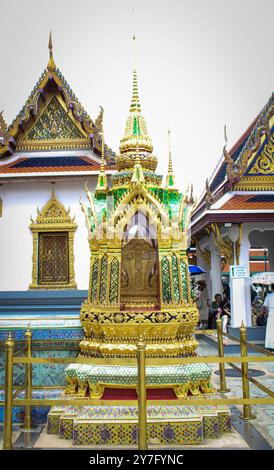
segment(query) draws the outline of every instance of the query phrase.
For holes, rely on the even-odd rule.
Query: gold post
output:
[[[145,358],[145,343],[142,337],[140,337],[137,346],[137,351],[138,373],[138,421],[139,425],[138,436],[138,450],[147,450],[147,434],[146,411],[146,381]]]
[[[14,342],[10,333],[7,340],[5,344],[5,360],[6,358],[5,367],[5,397],[4,420],[3,450],[8,450],[12,449],[12,416],[13,396],[12,398],[13,390],[13,364]]]
[[[217,323],[218,346],[218,353],[219,357],[224,357],[223,333],[222,328],[222,320],[218,314],[216,323]],[[220,381],[220,388],[218,391],[222,393],[225,393],[230,391],[226,386],[225,368],[225,364],[223,363],[219,363]]]
[[[26,390],[25,394],[27,400],[32,398],[32,364],[31,363],[25,365],[25,380]],[[32,332],[30,328],[29,326],[25,333],[26,347],[26,357],[31,358],[32,356],[32,350],[31,346],[32,338]],[[31,408],[30,404],[25,406],[25,411],[24,428],[28,430],[32,429],[31,420]]]
[[[242,363],[242,382],[243,394],[243,398],[247,398],[250,399],[250,394],[248,374],[248,363]],[[243,322],[244,321],[242,321],[240,329],[240,342],[241,356],[243,357],[247,356],[247,337],[246,328]],[[241,418],[245,420],[250,420],[255,418],[255,415],[252,414],[251,409],[251,405],[243,405],[243,413],[242,411]]]

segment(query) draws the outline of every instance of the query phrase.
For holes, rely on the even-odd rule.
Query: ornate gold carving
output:
[[[253,176],[243,176],[237,185],[236,183],[235,190],[244,191],[273,191],[273,176],[272,176],[251,175]]]
[[[0,156],[4,155],[5,153],[9,151],[11,140],[12,137],[9,131],[8,131],[6,122],[3,115],[3,111],[1,111],[0,114]]]
[[[77,225],[71,217],[69,213],[69,208],[67,211],[56,197],[53,190],[52,196],[41,212],[37,208],[38,216],[35,222],[32,218],[29,227],[33,233],[32,282],[29,287],[31,289],[61,289],[76,288],[74,268],[74,250],[73,252],[74,235]],[[54,233],[67,233],[68,239],[68,258],[69,262],[68,271],[68,281],[60,283],[61,282],[52,282],[40,284],[38,267],[39,268],[38,252],[39,238],[39,234]]]
[[[220,229],[217,223],[211,223],[211,227],[214,237],[215,242],[219,250],[220,254],[223,254],[226,260],[229,265],[234,265],[234,249],[232,240],[226,235],[222,236],[220,232]],[[239,224],[239,234],[238,239],[235,243],[235,247],[236,263],[239,264],[240,249],[241,245],[242,233],[242,224]]]
[[[126,246],[122,248],[122,263],[121,267],[122,271],[121,282],[121,296],[120,300],[121,304],[126,306],[131,305],[141,306],[149,304],[155,307],[159,303],[158,294],[158,280],[159,274],[157,254],[156,250],[144,240],[136,239],[132,239]]]
[[[70,143],[73,146],[87,144],[87,137],[77,121],[73,120],[71,111],[68,113],[61,99],[53,95],[33,125],[23,137],[23,138],[18,145],[20,149],[41,147],[57,148]]]
[[[257,123],[255,129],[251,134],[246,145],[242,151],[238,160],[235,163],[230,155],[226,150],[226,146],[224,149],[224,159],[227,164],[227,174],[230,186],[232,185],[239,184],[240,180],[243,176],[251,162],[255,158],[258,151],[266,138],[269,139],[269,144],[266,145],[262,155],[254,165],[254,171],[250,170],[249,174],[255,174],[259,173],[268,174],[267,172],[273,171],[273,156],[271,152],[273,153],[273,137],[271,137],[271,129],[273,125],[274,117],[274,105],[272,104],[266,112],[259,117],[258,125]]]
[[[195,242],[196,246],[197,253],[198,257],[200,255],[210,268],[211,266],[211,255],[210,250],[209,250],[206,248],[202,249],[200,245],[199,241],[197,238],[193,238]]]
[[[272,133],[268,142],[264,147],[264,148],[261,154],[257,159],[254,165],[249,171],[249,175],[250,174],[258,175],[256,174],[265,175],[274,175],[274,133]]]
[[[75,395],[78,390],[78,381],[76,377],[72,377],[67,375],[66,378],[67,384],[65,390],[65,395]]]
[[[73,395],[80,398],[81,397],[89,396],[90,399],[98,399],[102,398],[106,388],[115,389],[135,389],[138,393],[138,388],[137,384],[125,384],[124,382],[118,383],[100,382],[94,383],[89,380],[85,380],[81,381],[76,378],[67,377],[67,386],[65,390],[65,395]],[[195,381],[189,381],[185,383],[149,383],[148,387],[151,389],[173,389],[177,398],[182,399],[190,395],[193,396],[198,396],[207,393],[212,393],[215,391],[208,379],[202,379]]]
[[[99,383],[95,384],[90,381],[89,382],[89,394],[90,398],[100,398],[103,396],[105,388],[105,385],[101,383]]]

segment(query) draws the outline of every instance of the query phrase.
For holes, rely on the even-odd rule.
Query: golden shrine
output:
[[[88,205],[80,201],[85,218],[91,255],[88,298],[82,305],[80,318],[85,334],[80,344],[80,355],[92,358],[105,358],[104,364],[71,364],[66,370],[67,386],[64,396],[90,397],[90,407],[53,407],[48,416],[48,433],[59,433],[62,438],[73,438],[74,444],[131,444],[136,442],[138,432],[137,405],[138,372],[136,366],[127,362],[127,358],[137,357],[137,341],[142,338],[146,345],[146,356],[158,358],[158,364],[146,367],[147,394],[156,403],[147,407],[149,439],[162,443],[194,444],[201,443],[204,437],[215,437],[230,429],[230,413],[226,407],[214,406],[191,407],[191,396],[216,396],[210,382],[211,368],[206,364],[163,365],[163,358],[174,358],[196,356],[197,341],[193,333],[199,317],[196,306],[191,296],[187,251],[189,221],[194,201],[191,191],[184,195],[175,186],[170,148],[167,182],[162,188],[162,176],[156,172],[157,158],[153,153],[152,141],[148,134],[145,120],[141,113],[136,72],[134,68],[133,73],[133,90],[129,116],[126,122],[125,132],[120,142],[120,152],[116,159],[116,172],[111,178],[111,188],[105,171],[103,123],[101,119],[102,157],[97,186],[93,195],[86,186]],[[189,397],[190,406],[176,406],[176,398]],[[174,405],[158,406],[156,399],[174,399]],[[113,400],[117,399],[132,400],[132,405],[116,406]],[[115,365],[113,358],[125,358],[125,365]],[[96,406],[92,400],[104,399],[104,406]]]

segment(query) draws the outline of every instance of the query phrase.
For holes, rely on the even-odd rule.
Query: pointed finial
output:
[[[51,197],[54,198],[55,198],[55,186],[54,188],[55,182],[52,182],[51,193]]]
[[[5,343],[6,348],[11,350],[12,349],[14,348],[14,344],[13,337],[11,331],[10,333],[9,331],[8,336]]]
[[[169,119],[169,109],[168,112],[168,155],[169,153],[168,162],[168,171],[166,179],[166,188],[174,188],[175,179],[174,178],[172,161],[171,144],[171,140],[170,135],[171,135]]]
[[[225,142],[226,144],[228,140],[227,137],[227,132],[226,125],[224,125],[224,136]]]
[[[50,71],[54,71],[56,68],[55,62],[54,62],[52,50],[53,50],[52,39],[52,31],[50,31],[48,47],[49,49],[49,57],[50,55],[49,61],[47,67],[48,70]]]
[[[139,100],[138,87],[137,72],[135,66],[133,69],[133,87],[131,103],[130,111],[133,112],[140,112],[141,110],[140,102]]]
[[[172,155],[171,152],[171,142],[170,137],[171,133],[170,129],[170,125],[168,125],[168,146],[169,156],[168,169],[168,173],[173,174]]]
[[[96,190],[104,191],[108,189],[107,184],[107,178],[105,172],[105,148],[104,135],[103,118],[104,110],[101,106],[101,157],[100,172],[98,178]]]
[[[144,157],[152,154],[153,148],[152,141],[148,134],[145,120],[141,113],[141,109],[138,90],[137,72],[134,59],[133,66],[133,88],[130,109],[130,113],[126,121],[124,136],[120,139],[120,156],[116,158],[117,169],[132,168],[132,163],[136,161],[136,156],[140,156],[143,163]],[[151,160],[155,160],[152,164],[153,169],[155,169],[157,164],[157,158],[151,155]],[[133,44],[135,44],[136,38],[133,34]],[[147,161],[148,165],[150,163],[148,159]]]

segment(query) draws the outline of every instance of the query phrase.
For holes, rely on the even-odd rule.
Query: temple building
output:
[[[242,320],[248,325],[252,325],[251,312],[250,283],[250,265],[251,273],[255,271],[254,262],[251,255],[264,253],[264,261],[261,266],[261,271],[274,271],[274,163],[273,159],[274,139],[274,93],[265,106],[236,144],[228,151],[224,146],[223,155],[212,176],[207,180],[205,189],[192,214],[191,227],[193,242],[196,247],[197,257],[197,262],[206,272],[206,279],[211,299],[217,293],[223,293],[222,276],[223,270],[228,271],[230,266],[238,265],[246,267],[246,276],[240,280],[234,293],[237,303],[237,311],[233,317],[233,326],[239,327]]]
[[[2,112],[0,116],[0,255],[1,260],[0,281],[0,308],[3,313],[8,313],[6,305],[16,313],[16,302],[21,304],[21,313],[24,314],[24,306],[29,315],[33,311],[33,305],[43,298],[43,291],[50,289],[55,303],[64,304],[67,295],[74,300],[79,296],[79,292],[88,289],[89,251],[78,198],[84,195],[84,184],[88,182],[90,189],[95,188],[100,168],[102,145],[104,145],[106,175],[113,173],[114,153],[106,144],[102,144],[101,127],[103,108],[97,118],[93,121],[80,103],[55,63],[53,58],[52,39],[50,35],[49,46],[49,62],[20,112],[8,128]],[[77,299],[78,313],[80,304]]]

